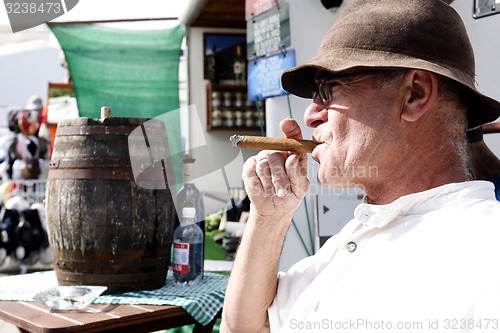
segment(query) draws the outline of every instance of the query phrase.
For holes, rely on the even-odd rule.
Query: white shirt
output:
[[[277,295],[268,311],[272,332],[315,332],[330,331],[353,332],[500,332],[500,203],[495,200],[493,184],[482,181],[474,181],[447,185],[402,197],[387,205],[359,204],[354,213],[355,217],[336,235],[329,239],[316,254],[297,263],[286,273],[280,272]]]

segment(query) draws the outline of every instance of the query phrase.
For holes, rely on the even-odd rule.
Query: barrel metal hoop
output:
[[[104,179],[113,180],[130,180],[134,179],[133,173],[130,168],[89,168],[87,169],[50,169],[47,177],[49,180],[56,179],[79,179],[106,180]]]
[[[90,168],[106,168],[113,167],[111,168],[122,167],[130,167],[130,158],[127,156],[126,158],[122,157],[95,157],[83,158],[61,159],[54,159],[50,161],[49,167],[52,169],[67,169]]]
[[[129,135],[138,125],[132,126],[61,126],[57,128],[56,132],[56,136],[82,136],[99,134],[106,135]]]
[[[88,274],[71,272],[58,270],[56,269],[57,278],[66,281],[76,282],[75,281],[86,283],[92,282],[92,285],[98,284],[99,285],[107,285],[111,287],[117,286],[119,284],[126,284],[128,288],[133,288],[133,283],[137,284],[138,283],[153,282],[158,280],[165,281],[165,270],[161,271],[141,273],[129,273],[121,274],[117,273],[103,274]],[[143,284],[140,289],[146,289]]]

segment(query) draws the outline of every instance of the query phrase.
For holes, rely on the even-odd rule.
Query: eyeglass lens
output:
[[[322,79],[321,82],[313,92],[312,98],[314,102],[318,96],[319,96],[322,101],[325,105],[329,105],[331,100],[331,88],[329,83],[327,79]]]

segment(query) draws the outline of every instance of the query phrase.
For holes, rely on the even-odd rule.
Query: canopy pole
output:
[[[60,25],[81,24],[88,24],[109,23],[131,22],[150,21],[160,21],[173,20],[177,20],[180,18],[172,17],[167,17],[163,18],[143,18],[125,19],[103,20],[83,21],[79,21],[57,22],[48,22],[47,25]]]

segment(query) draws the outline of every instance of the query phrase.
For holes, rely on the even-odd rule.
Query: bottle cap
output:
[[[196,209],[193,207],[184,207],[182,211],[182,216],[185,218],[195,218],[196,214]]]

